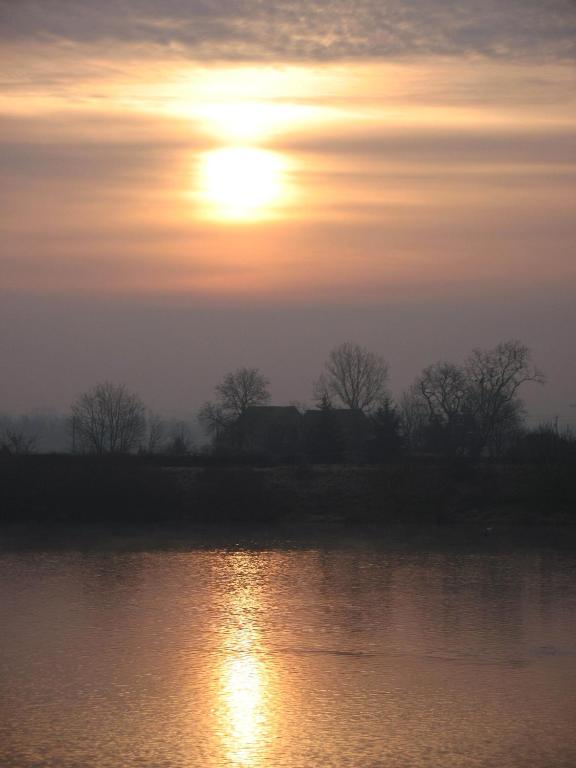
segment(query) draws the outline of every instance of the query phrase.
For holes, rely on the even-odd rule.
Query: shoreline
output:
[[[518,525],[502,524],[488,527],[464,522],[445,525],[391,524],[368,524],[352,525],[332,520],[316,519],[274,523],[270,525],[214,524],[89,524],[81,525],[25,524],[0,526],[0,554],[59,551],[82,552],[134,552],[214,550],[241,551],[251,550],[330,549],[366,547],[392,552],[399,550],[429,551],[488,552],[523,549],[527,551],[550,549],[557,551],[576,551],[576,524]]]

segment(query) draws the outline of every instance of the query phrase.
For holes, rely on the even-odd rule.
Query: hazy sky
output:
[[[166,413],[193,411],[225,372],[239,365],[257,365],[271,378],[274,401],[310,400],[311,386],[330,348],[343,340],[357,340],[390,360],[392,389],[397,395],[424,366],[441,358],[460,360],[473,348],[516,337],[526,342],[548,377],[547,387],[524,393],[535,416],[576,415],[576,350],[576,4],[571,0],[365,0],[0,0],[0,228],[0,412],[46,406],[65,410],[78,392],[105,378],[123,382],[138,391],[149,405]]]

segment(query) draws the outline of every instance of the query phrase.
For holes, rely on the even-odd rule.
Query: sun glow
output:
[[[307,122],[311,122],[311,115],[315,111],[311,108],[296,105],[257,101],[230,101],[209,103],[196,107],[194,115],[209,127],[209,132],[225,141],[231,141],[246,144],[251,144],[264,139],[268,139],[275,134],[288,130],[292,126],[297,125],[301,127]]]
[[[286,196],[285,182],[286,160],[279,154],[271,151],[248,147],[227,147],[206,152],[201,158],[200,179],[200,193],[207,215],[211,218],[235,221],[250,221],[271,217],[274,211]]]
[[[304,131],[311,126],[332,122],[335,118],[335,107],[318,103],[317,94],[326,92],[329,83],[336,80],[335,75],[307,67],[291,67],[235,65],[176,70],[165,75],[162,82],[154,87],[154,98],[138,99],[139,108],[153,109],[192,121],[195,129],[228,145],[254,145],[272,140],[279,135]],[[134,98],[134,90],[129,95]]]

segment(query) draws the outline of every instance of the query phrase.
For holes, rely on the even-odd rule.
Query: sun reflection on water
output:
[[[243,766],[255,766],[258,762],[258,752],[266,722],[262,690],[263,684],[261,665],[253,654],[247,652],[235,659],[229,659],[223,677],[223,690],[227,705],[229,728],[226,735],[228,757],[235,764]]]
[[[239,553],[229,560],[232,571],[232,588],[230,592],[229,618],[223,634],[225,648],[220,680],[220,732],[227,758],[232,765],[253,768],[264,764],[265,746],[269,739],[271,730],[270,685],[268,670],[261,646],[261,634],[258,622],[258,612],[260,605],[258,586],[255,580],[253,557],[245,553]]]

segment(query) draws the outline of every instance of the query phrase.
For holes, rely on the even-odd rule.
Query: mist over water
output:
[[[544,546],[503,546],[491,541],[445,547],[361,539],[335,543],[302,542],[244,547],[231,541],[163,549],[112,544],[87,550],[4,551],[0,556],[0,600],[5,609],[0,649],[0,762],[5,768],[116,768],[120,766],[158,766],[179,768],[345,766],[419,766],[559,768],[576,764],[576,554]]]

